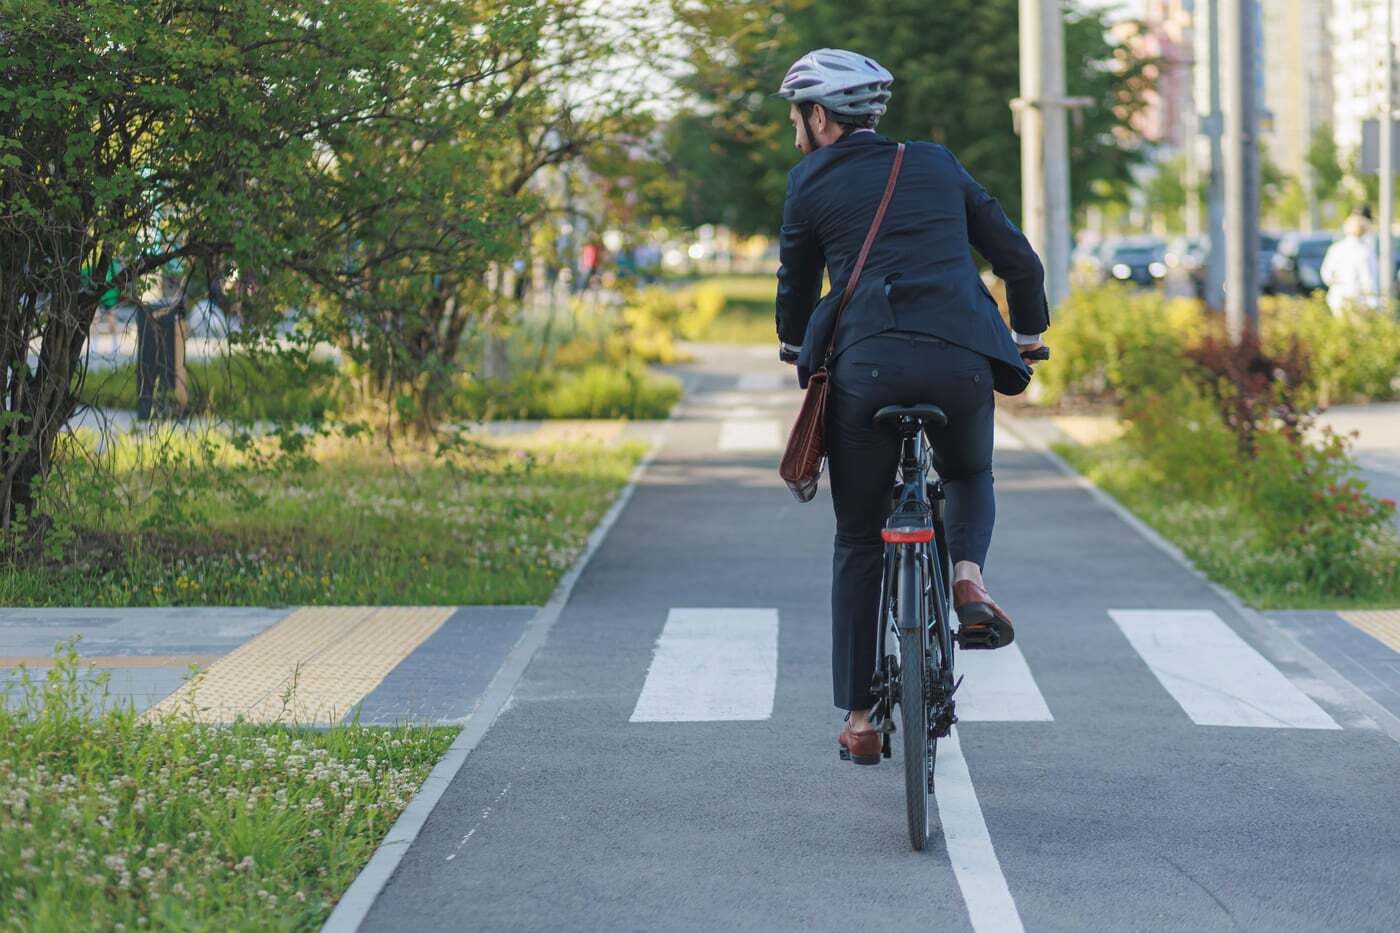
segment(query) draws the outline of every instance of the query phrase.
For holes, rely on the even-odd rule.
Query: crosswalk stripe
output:
[[[957,674],[966,676],[956,695],[959,721],[1052,721],[1053,717],[1033,677],[1018,642],[998,650],[960,652],[956,659]]]
[[[672,608],[657,642],[646,678],[630,720],[634,722],[692,722],[770,719],[772,712],[777,674],[778,610],[770,608]]]
[[[1200,725],[1320,729],[1341,729],[1339,725],[1211,610],[1109,610],[1109,614],[1154,675],[1193,721]]]
[[[1018,910],[995,852],[958,738],[958,731],[955,727],[949,735],[938,741],[935,769],[936,802],[945,845],[975,933],[1023,933],[1024,929]]]
[[[780,429],[778,421],[773,419],[726,419],[721,424],[718,446],[721,451],[762,450],[776,450],[780,445]]]

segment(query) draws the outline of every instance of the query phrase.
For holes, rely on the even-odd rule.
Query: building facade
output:
[[[1361,145],[1363,121],[1377,117],[1382,108],[1386,88],[1384,72],[1386,0],[1331,0],[1330,32],[1333,93],[1332,117],[1337,144],[1345,152],[1353,152]],[[1395,42],[1400,30],[1400,12],[1397,12],[1390,41]]]

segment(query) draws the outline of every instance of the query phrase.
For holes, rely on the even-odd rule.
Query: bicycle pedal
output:
[[[840,760],[846,761],[850,761],[850,753],[848,749],[844,747],[839,747],[839,754]]]
[[[968,631],[960,627],[954,635],[959,648],[965,650],[993,650],[1002,646],[1001,638],[998,632],[990,628],[978,627]]]

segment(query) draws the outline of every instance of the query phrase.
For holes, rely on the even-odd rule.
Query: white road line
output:
[[[994,436],[994,450],[1019,451],[1026,450],[1027,446],[1022,438],[1009,430],[1004,430],[999,422],[995,425]]]
[[[778,620],[777,609],[672,608],[657,642],[647,676],[630,721],[635,722],[682,722],[764,720],[771,718],[776,684]]]
[[[1341,729],[1339,725],[1267,660],[1241,638],[1212,611],[1109,610],[1110,616],[1155,676],[1193,721],[1200,725],[1318,729]]]
[[[718,444],[719,451],[759,451],[777,450],[780,446],[781,436],[779,422],[773,419],[726,419],[721,423]]]
[[[946,848],[974,930],[978,933],[1023,933],[1024,928],[992,844],[955,728],[948,736],[938,741],[936,764],[936,800]]]
[[[741,374],[736,385],[737,390],[742,391],[777,389],[786,387],[795,386],[795,378],[778,374],[760,373]]]
[[[1052,721],[1053,717],[1017,643],[999,650],[958,652],[956,664],[958,673],[966,677],[955,696],[959,721]]]

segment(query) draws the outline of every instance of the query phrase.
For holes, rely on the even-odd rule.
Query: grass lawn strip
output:
[[[110,929],[310,930],[319,927],[458,730],[448,728],[343,726],[321,731],[278,726],[208,726],[175,717],[148,723],[128,707],[112,707],[102,678],[86,679],[70,644],[41,680],[24,679],[8,709],[0,705],[0,928],[39,931]]]
[[[50,513],[63,516],[66,543],[38,564],[12,566],[0,571],[0,600],[9,605],[107,607],[205,605],[405,605],[534,604],[544,602],[628,477],[645,448],[637,442],[608,447],[597,443],[481,445],[452,458],[401,449],[392,453],[367,441],[324,442],[298,469],[259,471],[222,446],[212,460],[202,452],[203,438],[176,439],[176,452],[119,450],[110,474],[75,456],[62,461],[53,494],[64,502]],[[121,442],[133,449],[142,441],[128,437]]]
[[[721,312],[696,339],[707,342],[741,344],[772,344],[776,342],[775,319],[775,299],[777,283],[774,275],[728,275],[702,278],[696,283],[720,288],[724,292],[725,304]]]

